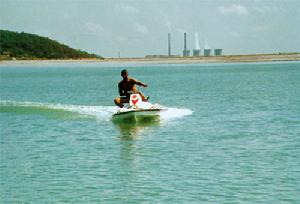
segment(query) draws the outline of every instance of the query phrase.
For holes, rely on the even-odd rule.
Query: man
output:
[[[136,85],[144,87],[148,87],[148,85],[129,77],[128,78],[128,73],[125,69],[121,71],[121,75],[123,78],[123,80],[119,82],[118,87],[119,91],[119,95],[122,97],[119,97],[114,100],[115,104],[121,108],[125,107],[124,106],[123,103],[129,103],[130,97],[130,92],[141,94],[140,95],[143,101],[147,101],[149,97],[145,98],[145,97],[142,92],[138,91],[136,87]]]

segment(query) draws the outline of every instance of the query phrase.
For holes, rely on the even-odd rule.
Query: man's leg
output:
[[[138,93],[141,97],[143,102],[144,101],[148,101],[148,97],[147,99],[142,92],[138,91],[135,93]]]
[[[146,102],[147,101],[149,97],[146,98],[143,93],[137,90],[136,86],[134,86],[132,91],[134,92],[132,93],[139,94],[141,97],[142,101]]]
[[[118,107],[123,108],[124,107],[123,102],[122,104],[121,98],[117,98],[115,99],[114,100],[115,103]]]
[[[121,108],[125,107],[124,106],[123,103],[129,103],[129,98],[125,97],[119,97],[114,100],[115,104]]]

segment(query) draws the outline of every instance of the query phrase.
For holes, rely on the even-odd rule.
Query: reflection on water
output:
[[[113,122],[115,126],[119,129],[120,133],[120,138],[124,140],[132,140],[139,139],[139,137],[147,131],[150,127],[159,126],[160,122],[160,116],[158,115],[155,115],[151,116],[135,116],[123,118],[113,118],[112,122]]]
[[[158,115],[151,116],[135,116],[123,118],[113,118],[112,122],[116,126],[120,133],[120,139],[121,145],[120,154],[122,170],[122,175],[125,175],[124,180],[124,186],[130,185],[132,179],[136,178],[136,175],[138,163],[137,150],[138,152],[139,148],[137,148],[138,142],[137,140],[142,138],[147,135],[147,134],[152,128],[160,125],[160,116]]]

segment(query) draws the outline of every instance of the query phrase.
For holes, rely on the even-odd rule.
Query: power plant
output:
[[[199,41],[198,32],[195,32],[195,37],[194,46],[192,52],[192,56],[195,57],[200,57],[205,56],[203,57],[208,57],[212,55],[217,56],[221,56],[223,53],[223,49],[219,48],[211,49],[206,40],[204,41],[203,48],[203,53],[201,53],[201,49],[199,43]],[[175,57],[177,58],[182,56],[180,55],[174,54],[172,55],[171,33],[168,33],[168,54],[166,55],[161,54],[147,55],[144,57],[149,58],[166,58]],[[187,49],[187,34],[188,33],[184,32],[183,46],[182,57],[189,57],[190,55],[190,50]]]
[[[199,43],[198,33],[196,31],[195,33],[195,42],[193,50],[193,57],[197,57],[201,56],[201,51]],[[207,41],[205,40],[203,51],[203,56],[207,57],[212,55],[212,49],[208,45]],[[190,52],[187,48],[187,34],[185,31],[184,36],[184,44],[183,57],[189,57],[190,53]],[[219,56],[222,55],[222,49],[218,48],[219,49],[214,49],[214,53],[213,53],[215,56]]]

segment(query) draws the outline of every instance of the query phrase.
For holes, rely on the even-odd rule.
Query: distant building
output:
[[[214,55],[218,56],[222,55],[222,49],[214,49]]]
[[[200,56],[200,51],[201,53],[200,49],[198,50],[194,49],[193,51],[193,55],[194,57],[199,56]]]
[[[185,31],[184,36],[184,44],[183,57],[188,57],[190,53],[190,52],[191,51],[187,50],[187,35]]]
[[[204,49],[204,56],[210,56],[211,54],[211,49]]]
[[[183,56],[186,57],[190,56],[190,50],[184,50],[183,52]]]
[[[171,35],[172,34],[168,33],[168,56],[171,56]]]
[[[145,58],[173,58],[182,57],[179,55],[169,55],[171,56],[167,55],[146,55]]]
[[[195,43],[193,51],[193,56],[195,57],[196,56],[200,56],[200,49],[198,37],[198,33],[196,31],[195,36]]]

